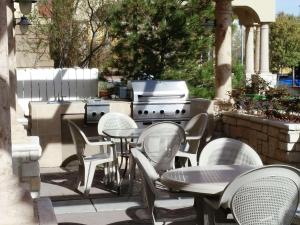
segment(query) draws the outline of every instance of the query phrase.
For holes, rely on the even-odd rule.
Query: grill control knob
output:
[[[142,110],[140,110],[139,109],[138,114],[142,114]]]
[[[177,109],[175,112],[177,114],[181,113],[179,112],[181,111]]]
[[[148,111],[146,110],[145,109],[144,114],[148,114]]]
[[[183,114],[187,113],[186,112],[186,110],[184,109],[180,112]]]
[[[102,116],[106,113],[102,112],[101,111],[100,116]]]
[[[97,115],[97,113],[96,112],[92,112],[92,117],[96,117]]]
[[[164,110],[160,110],[160,114],[164,114]]]

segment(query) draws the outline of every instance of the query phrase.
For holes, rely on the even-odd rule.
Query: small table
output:
[[[226,186],[235,178],[239,175],[249,170],[254,168],[253,166],[239,165],[213,165],[211,166],[206,166],[186,167],[168,171],[163,174],[160,179],[162,183],[170,188],[177,190],[180,190],[197,193],[208,195],[214,195],[222,193]]]
[[[138,128],[131,128],[127,129],[107,129],[103,130],[103,133],[108,136],[112,138],[121,138],[119,139],[128,138],[138,138],[144,129]]]
[[[222,193],[227,185],[236,178],[236,177],[245,172],[255,168],[256,167],[244,165],[212,165],[210,166],[206,166],[186,167],[168,171],[163,174],[160,179],[161,182],[168,187],[174,190],[180,190],[195,193],[195,205],[197,209],[198,217],[198,224],[204,224],[203,199],[203,195],[218,195]]]
[[[120,139],[121,153],[121,159],[120,168],[123,163],[123,157],[127,157],[125,163],[125,167],[123,175],[123,179],[124,178],[127,170],[128,162],[128,151],[124,152],[123,147],[123,139],[132,138],[138,138],[144,129],[138,128],[129,128],[125,129],[106,129],[101,132],[109,137],[113,138],[117,138]],[[131,177],[130,174],[129,177]]]

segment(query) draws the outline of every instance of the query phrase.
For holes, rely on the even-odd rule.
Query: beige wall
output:
[[[49,54],[49,47],[43,47],[37,48],[37,44],[39,40],[35,38],[32,34],[32,26],[29,26],[28,32],[26,34],[22,34],[20,30],[20,25],[15,25],[16,48],[16,68],[28,68],[53,67],[54,63]],[[19,9],[19,4],[15,2],[14,6],[15,10],[14,15],[17,24],[19,22],[22,15]],[[29,15],[26,16],[29,17]]]
[[[274,22],[275,20],[275,0],[233,0],[232,2],[233,8],[235,8],[239,7],[243,8],[247,7],[251,9],[256,13],[259,18],[260,22]],[[243,19],[247,19],[248,16],[245,12],[244,14],[242,14],[246,17]]]

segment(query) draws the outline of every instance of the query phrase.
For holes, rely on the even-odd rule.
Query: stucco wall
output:
[[[255,11],[259,18],[260,22],[274,22],[275,20],[275,0],[233,0],[232,3],[233,8],[237,8],[239,7],[243,8],[244,7],[248,7]]]

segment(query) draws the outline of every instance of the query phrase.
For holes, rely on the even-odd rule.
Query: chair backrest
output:
[[[103,135],[102,131],[106,129],[122,129],[133,128],[137,128],[137,124],[135,122],[132,118],[125,114],[114,112],[110,112],[105,114],[100,118],[100,119],[98,123],[98,131],[99,135]]]
[[[185,133],[182,127],[175,123],[171,122],[163,122],[161,123],[157,123],[150,126],[145,129],[140,136],[138,140],[138,143],[158,173],[161,173],[174,167],[174,162],[175,156],[185,142]]]
[[[73,142],[74,142],[77,154],[77,156],[82,156],[84,152],[85,147],[87,142],[87,139],[85,135],[79,127],[72,121],[68,120],[68,124],[72,138]]]
[[[210,165],[230,165],[234,164],[239,165],[250,165],[259,166],[263,165],[263,164],[258,154],[248,145],[238,140],[233,139],[229,138],[220,138],[214,140],[210,142],[203,148],[199,157],[199,166]]]
[[[197,139],[189,140],[188,139],[189,147],[189,153],[197,153],[197,152],[199,148],[200,142],[203,136],[207,126],[208,120],[208,114],[206,113],[201,113],[194,116],[189,120],[184,129],[187,135],[196,137],[195,136],[199,137]]]
[[[242,174],[227,186],[221,198],[220,205],[225,208],[230,208],[236,221],[241,225],[290,225],[295,214],[299,201],[300,176],[298,169],[289,166],[279,165],[272,165],[270,166],[262,167]]]
[[[153,210],[154,206],[154,202],[157,194],[156,192],[155,181],[159,180],[159,176],[158,174],[150,162],[145,156],[145,155],[138,150],[134,148],[131,151],[133,157],[139,168],[143,180],[143,184],[146,190],[145,189],[146,195],[146,199],[148,207],[152,210]]]

